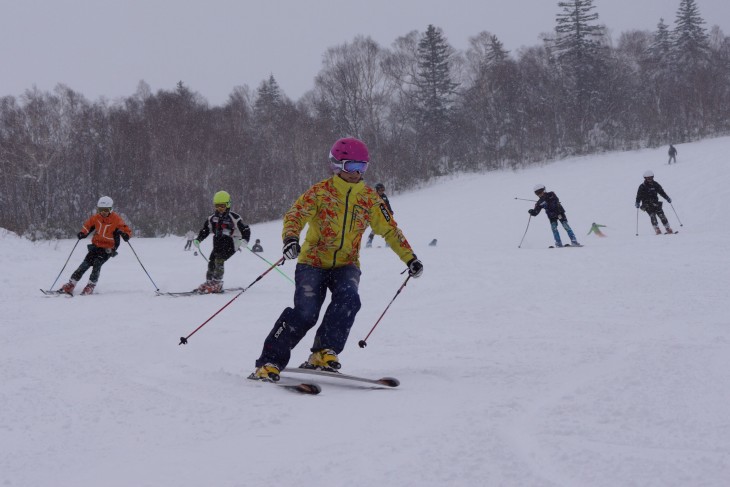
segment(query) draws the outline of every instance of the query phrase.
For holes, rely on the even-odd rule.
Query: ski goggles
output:
[[[346,160],[339,161],[332,157],[331,156],[330,161],[333,168],[348,173],[352,173],[357,172],[362,174],[366,171],[368,166],[368,162],[364,161]]]
[[[99,207],[98,206],[97,211],[101,213],[102,212],[106,212],[111,213],[112,209],[113,208],[107,207]]]

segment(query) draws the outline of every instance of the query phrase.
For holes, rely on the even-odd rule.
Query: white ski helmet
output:
[[[106,196],[102,196],[98,201],[97,204],[97,208],[107,208],[112,209],[113,207],[113,201],[111,197]]]
[[[648,170],[644,172],[643,177],[646,178],[653,178],[654,176],[654,175],[653,171],[649,170]]]
[[[545,185],[541,184],[538,184],[534,186],[533,190],[536,194],[545,190]]]

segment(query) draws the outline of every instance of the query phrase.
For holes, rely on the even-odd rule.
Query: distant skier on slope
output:
[[[263,252],[264,250],[260,242],[260,239],[256,239],[256,240],[251,250],[254,252],[259,253]]]
[[[599,229],[605,227],[605,225],[598,224],[594,222],[593,222],[591,227],[587,235],[589,235],[594,232],[597,236],[602,237],[606,237],[606,235]]]
[[[295,279],[294,307],[288,307],[283,311],[265,340],[261,354],[255,363],[256,370],[247,378],[272,382],[278,381],[280,372],[288,365],[292,350],[317,323],[328,289],[331,299],[315,335],[309,359],[300,367],[304,368],[333,371],[340,368],[339,354],[344,348],[361,303],[358,289],[361,275],[359,258],[362,236],[369,226],[389,244],[391,248],[407,266],[411,277],[417,278],[423,273],[423,266],[378,194],[363,183],[362,178],[369,165],[369,153],[366,145],[355,137],[336,140],[330,151],[329,162],[333,176],[314,185],[298,198],[284,216],[283,229],[283,254],[286,259],[297,259]],[[299,244],[300,235],[306,224],[308,228],[303,246]]]
[[[647,212],[650,218],[651,223],[657,235],[663,234],[658,225],[657,215],[665,227],[668,234],[674,233],[670,226],[667,218],[662,209],[663,203],[659,201],[658,195],[661,195],[667,202],[671,204],[671,199],[665,192],[660,184],[654,180],[654,172],[648,169],[643,175],[645,181],[639,186],[636,197],[635,207]]]
[[[235,254],[239,247],[248,245],[251,234],[249,226],[243,222],[240,215],[231,211],[231,195],[225,191],[219,191],[214,195],[213,202],[216,211],[207,218],[194,243],[195,247],[200,251],[200,242],[212,233],[213,237],[213,249],[209,256],[205,282],[198,287],[197,291],[204,294],[222,292],[223,288],[224,265],[225,261]]]
[[[670,144],[668,152],[669,158],[668,164],[671,164],[673,161],[676,165],[676,156],[678,152],[676,148],[671,144]]]
[[[127,242],[131,236],[132,231],[118,214],[113,212],[113,199],[107,196],[102,196],[97,203],[97,212],[84,222],[81,231],[76,235],[79,240],[87,237],[89,233],[94,232],[92,243],[87,246],[88,252],[83,261],[71,276],[69,281],[58,290],[67,294],[72,294],[76,284],[89,268],[93,268],[87,284],[82,291],[82,295],[92,294],[100,276],[101,267],[108,259],[117,255],[117,249],[120,244],[120,238]]]
[[[562,247],[561,237],[558,231],[558,221],[567,233],[573,246],[582,246],[577,241],[576,237],[569,224],[564,209],[557,196],[554,192],[546,192],[544,184],[537,184],[534,188],[534,192],[539,198],[533,209],[528,210],[528,213],[533,216],[537,216],[543,208],[549,220],[555,241],[555,247]]]
[[[387,196],[385,193],[385,186],[381,183],[377,183],[374,187],[377,193],[386,205],[387,209],[392,216],[394,214],[391,205]],[[375,235],[375,231],[371,231],[371,232],[366,243],[366,248],[372,247],[372,243]]]

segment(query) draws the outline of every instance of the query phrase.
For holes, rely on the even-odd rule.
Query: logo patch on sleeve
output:
[[[386,221],[389,222],[391,221],[391,217],[389,212],[383,203],[381,203],[380,206],[381,213],[382,213]]]

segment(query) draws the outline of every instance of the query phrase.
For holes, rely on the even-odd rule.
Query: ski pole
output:
[[[63,272],[71,257],[76,247],[80,241],[78,238],[70,253],[66,261],[58,275],[49,289],[52,290]]]
[[[637,208],[636,213],[636,236],[638,236],[639,235],[638,231],[639,225],[639,208]]]
[[[246,248],[253,254],[261,259],[270,265],[274,265],[272,263],[252,250],[247,246]],[[294,280],[293,280],[287,275],[280,270],[280,269],[276,268],[277,272],[279,272],[279,273],[293,284],[295,284]]]
[[[401,291],[406,285],[411,276],[410,273],[398,290],[393,298],[378,319],[365,338],[365,339],[359,341],[358,344],[360,348],[365,348],[367,345],[366,341],[377,326],[391,305],[399,295]]]
[[[256,278],[253,282],[243,289],[227,303],[206,320],[199,326],[189,334],[185,337],[180,337],[180,341],[179,345],[187,344],[188,339],[200,329],[209,322],[222,311],[245,292],[247,290],[277,266],[283,264],[285,257],[281,256],[283,257],[273,264],[264,272]]]
[[[129,241],[127,239],[127,244],[129,245],[142,268],[152,283],[155,288],[156,291],[159,291],[159,288],[155,283],[146,269],[142,263],[133,247]]]
[[[684,226],[683,225],[680,220],[675,209],[674,208],[672,203],[670,201],[670,206],[671,206],[674,212],[677,219],[680,224],[680,226]]]
[[[518,248],[521,248],[521,244],[523,243],[524,239],[529,228],[530,221],[531,221],[532,216],[531,214],[528,218],[528,221],[526,229],[521,240],[519,246],[518,244]]]
[[[517,200],[528,201],[533,202],[537,202],[537,200],[526,199],[522,198],[515,197],[514,199]]]

